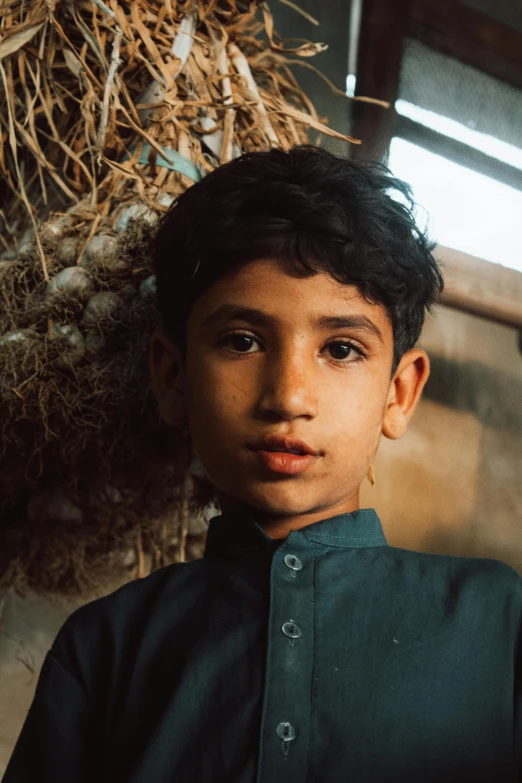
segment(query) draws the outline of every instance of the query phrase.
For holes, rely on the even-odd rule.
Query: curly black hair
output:
[[[340,283],[356,286],[366,299],[385,308],[392,324],[394,337],[393,373],[403,354],[414,346],[420,336],[425,316],[445,285],[440,268],[432,253],[434,245],[416,224],[411,186],[393,176],[383,163],[349,160],[312,145],[299,145],[288,151],[277,149],[245,154],[218,168],[183,193],[174,203],[162,220],[154,245],[154,267],[156,275],[157,300],[163,327],[186,357],[186,322],[195,301],[211,284],[240,265],[262,258],[275,258],[284,265],[285,270],[297,277],[307,277],[325,271]]]

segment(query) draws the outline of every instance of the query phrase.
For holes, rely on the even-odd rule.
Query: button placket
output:
[[[282,630],[285,635],[289,637],[289,642],[290,646],[294,646],[294,640],[302,635],[301,630],[293,620],[291,620],[282,624]],[[292,576],[296,577],[297,572],[301,570],[303,567],[302,561],[294,554],[288,553],[285,556],[283,561],[289,570]]]
[[[292,723],[286,722],[279,722],[276,727],[276,733],[282,741],[283,754],[287,756],[290,742],[296,738],[296,728]],[[289,646],[294,646],[296,639],[302,636],[301,629],[294,620],[290,619],[281,625],[281,629],[284,635],[288,637],[289,641]],[[303,563],[295,554],[287,553],[284,557],[283,561],[285,565],[290,571],[291,576],[295,578],[298,572],[303,569]]]
[[[314,586],[315,562],[313,547],[296,531],[292,531],[280,552],[274,556],[271,568],[271,595],[268,631],[269,635],[261,739],[257,783],[270,783],[283,775],[291,775],[294,780],[304,780],[306,776],[311,715],[310,697],[312,686],[314,651],[314,618],[315,596]]]

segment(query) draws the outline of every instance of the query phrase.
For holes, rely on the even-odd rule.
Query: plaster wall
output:
[[[384,530],[390,544],[420,551],[500,559],[522,573],[522,361],[516,330],[442,306],[436,317],[427,320],[420,343],[430,354],[432,372],[421,401],[405,436],[399,441],[382,440],[375,466],[376,482],[373,487],[364,483],[361,505],[374,506],[382,519]]]

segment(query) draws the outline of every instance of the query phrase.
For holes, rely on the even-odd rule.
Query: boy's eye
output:
[[[357,346],[349,341],[332,341],[325,346],[330,350],[332,357],[336,362],[346,364],[365,358],[364,352]],[[253,353],[247,349],[253,344],[258,343],[257,339],[249,334],[239,333],[230,333],[222,338],[218,344],[221,345],[230,345],[233,349],[239,353]],[[243,348],[247,350],[241,350]]]
[[[356,346],[349,342],[334,341],[328,344],[327,348],[331,349],[332,357],[333,358],[338,361],[342,361],[348,359],[351,355],[356,354],[360,358],[363,356],[362,351],[357,348]],[[334,356],[335,352],[339,355]]]
[[[248,335],[240,333],[233,333],[226,336],[221,340],[220,339],[220,344],[227,345],[231,345],[234,349],[242,353],[248,353],[248,347],[248,343],[256,342],[254,338]],[[241,348],[246,348],[247,350],[241,350]]]

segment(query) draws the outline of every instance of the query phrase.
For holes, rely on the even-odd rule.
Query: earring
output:
[[[375,472],[373,464],[369,469],[367,473],[367,477],[371,485],[374,486],[375,484]]]

